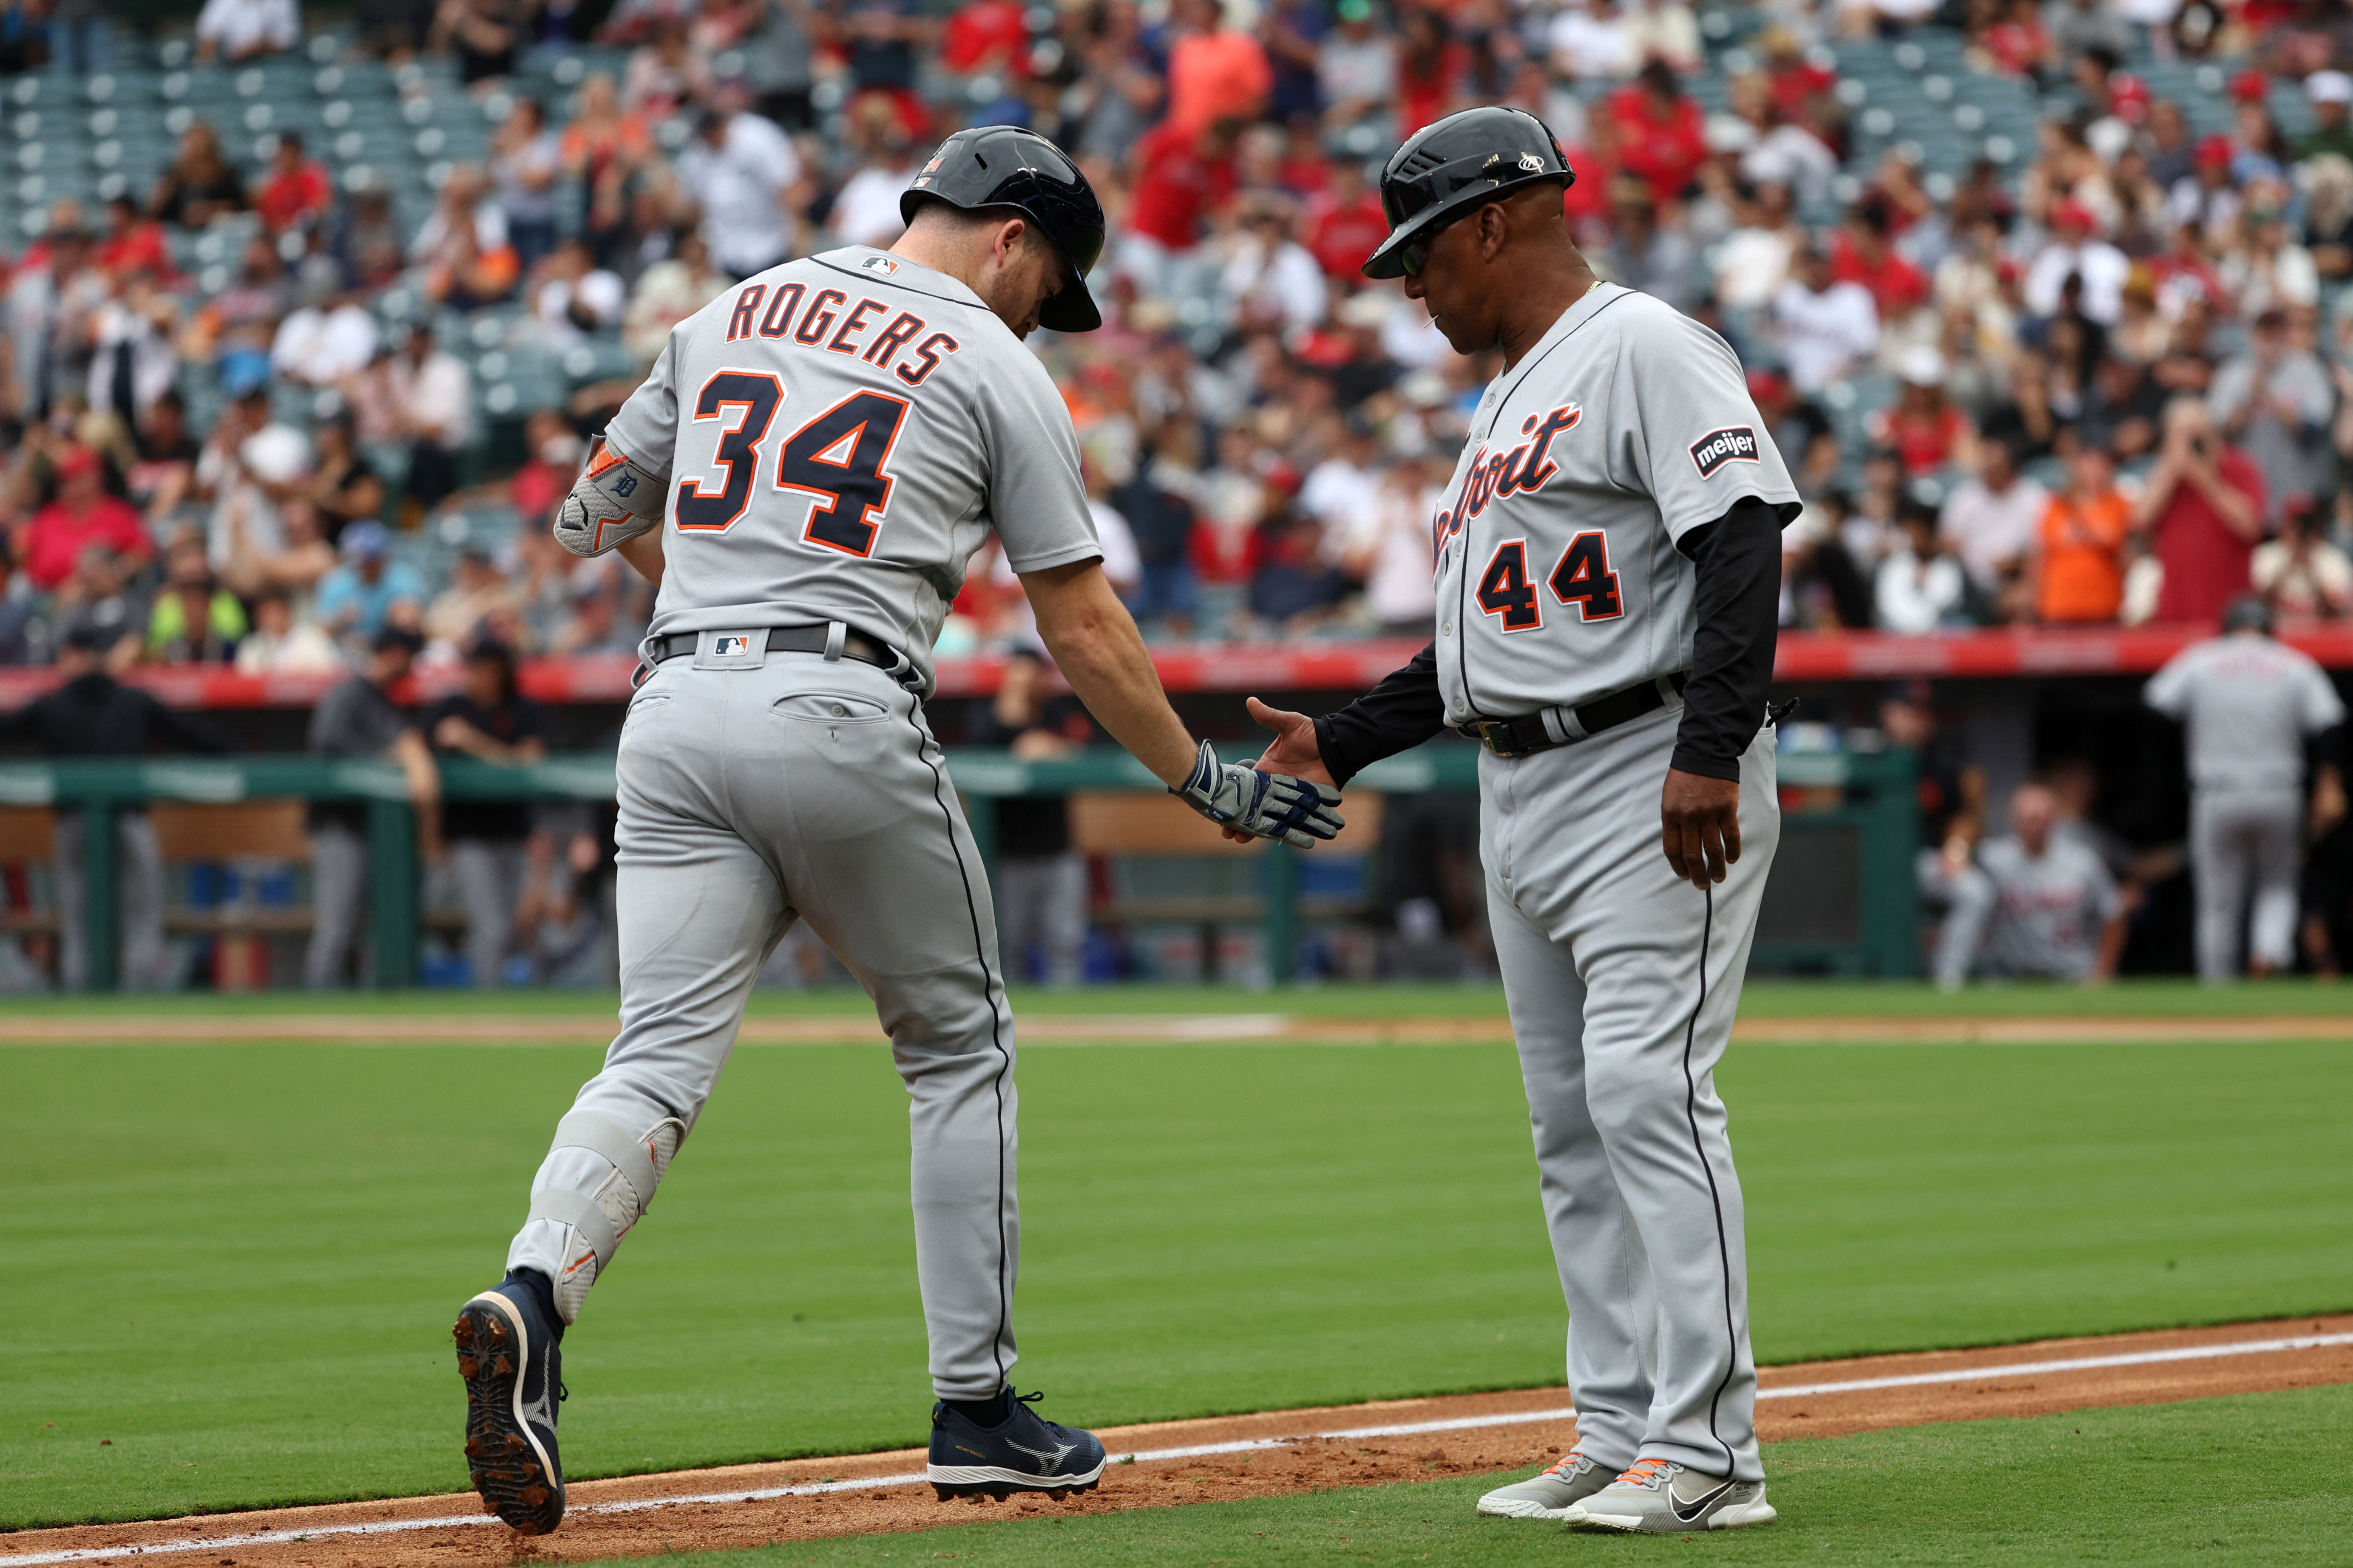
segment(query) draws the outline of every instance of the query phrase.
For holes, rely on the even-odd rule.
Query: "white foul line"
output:
[[[1758,1399],[1789,1398],[2315,1349],[2353,1344],[2353,1332],[2243,1342],[1760,1389]],[[111,1548],[82,1548],[0,1557],[0,1568],[24,1568],[114,1558],[289,1543],[326,1536],[360,1536],[499,1523],[488,1513],[322,1526]],[[575,1516],[638,1512],[670,1506],[718,1505],[926,1484],[923,1472],[845,1480],[588,1504],[569,1510]],[[1352,1440],[1571,1420],[1577,1412],[1569,1406],[1549,1409],[1345,1429],[1314,1435],[1321,1440]],[[1271,1437],[1136,1451],[1108,1457],[1109,1465],[1159,1462],[1286,1447],[1307,1438]]]

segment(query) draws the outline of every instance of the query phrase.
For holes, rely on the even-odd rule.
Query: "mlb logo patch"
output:
[[[895,273],[897,263],[890,257],[878,255],[867,258],[860,264],[861,269],[884,277],[890,276]]]
[[[1701,478],[1710,478],[1728,462],[1761,462],[1757,437],[1749,426],[1716,429],[1691,445],[1690,453]]]
[[[713,638],[712,656],[720,658],[740,658],[748,657],[751,651],[751,637],[742,635],[723,635]]]

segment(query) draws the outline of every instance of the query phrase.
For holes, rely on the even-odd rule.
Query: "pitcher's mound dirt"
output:
[[[1094,1513],[1539,1467],[1575,1441],[1567,1390],[1559,1388],[1399,1401],[1103,1430],[1112,1454],[1137,1453],[1139,1461],[1113,1465],[1097,1491],[1061,1502],[946,1503],[910,1479],[923,1468],[920,1450],[797,1461],[575,1483],[569,1517],[557,1535],[527,1540],[484,1518],[471,1493],[0,1535],[0,1568],[74,1562],[188,1563],[189,1568],[407,1568],[570,1562],[924,1528],[977,1519]],[[1759,1427],[1766,1441],[1886,1427],[2353,1382],[2353,1314],[2207,1329],[2150,1332],[1767,1368],[1760,1378]],[[749,1498],[739,1494],[830,1484],[824,1492]],[[1241,1444],[1210,1454],[1168,1452]]]

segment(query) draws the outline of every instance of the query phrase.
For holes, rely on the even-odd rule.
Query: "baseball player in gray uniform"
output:
[[[577,554],[619,548],[660,587],[618,753],[617,894],[623,1025],[600,1070],[558,1123],[501,1284],[465,1304],[454,1331],[469,1401],[466,1449],[475,1486],[501,1519],[528,1534],[554,1529],[565,1507],[555,1422],[561,1336],[652,1198],[728,1059],[754,976],[794,920],[805,920],[872,995],[910,1097],[913,1205],[934,1405],[929,1476],[943,1496],[1090,1489],[1104,1460],[1092,1435],[1043,1420],[1008,1386],[1018,1247],[1014,1032],[982,867],[922,707],[933,681],[930,648],[975,552],[993,530],[1030,598],[1043,641],[1092,716],[1194,808],[1234,830],[1303,843],[1337,832],[1336,790],[1221,763],[1170,710],[1141,638],[1104,578],[1071,419],[1049,374],[1021,342],[1037,327],[1087,331],[1101,321],[1083,280],[1103,246],[1103,215],[1077,166],[1040,136],[997,126],[950,137],[902,198],[908,230],[890,251],[856,247],[779,266],[743,281],[679,326],[559,513],[556,535]]]
[[[2189,859],[2197,893],[2196,949],[2201,980],[2222,984],[2243,971],[2239,957],[2241,922],[2251,914],[2246,969],[2259,975],[2292,964],[2305,813],[2305,742],[2343,724],[2345,707],[2325,672],[2310,657],[2274,640],[2268,605],[2250,595],[2229,606],[2223,636],[2193,645],[2170,659],[2144,689],[2147,705],[2184,723],[2192,790]],[[2324,743],[2323,754],[2334,758],[2335,745]]]
[[[1980,846],[1972,865],[1952,879],[1951,907],[1939,943],[1939,981],[1957,984],[1973,965],[1982,973],[2003,977],[2039,977],[2080,982],[2107,979],[2113,975],[2126,936],[2123,900],[2105,862],[2082,836],[2063,831],[2052,790],[2040,782],[2028,782],[2014,791],[2007,811],[2011,833]]]
[[[1516,110],[1481,107],[1420,131],[1388,160],[1381,193],[1393,229],[1364,270],[1405,281],[1459,353],[1501,349],[1506,366],[1481,399],[1433,532],[1439,626],[1424,652],[1347,709],[1315,720],[1251,705],[1278,737],[1261,765],[1335,781],[1451,726],[1481,739],[1482,846],[1493,928],[1534,1126],[1542,1200],[1570,1314],[1567,1369],[1578,1410],[1577,1447],[1540,1477],[1486,1495],[1479,1510],[1617,1530],[1696,1531],[1771,1521],[1754,1429],[1741,1194],[1712,1073],[1727,1043],[1779,822],[1766,693],[1775,647],[1780,528],[1799,510],[1796,492],[1724,341],[1661,300],[1597,280],[1564,226],[1561,194],[1574,176],[1543,123]]]

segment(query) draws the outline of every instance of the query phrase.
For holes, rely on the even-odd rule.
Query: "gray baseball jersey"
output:
[[[649,375],[611,422],[607,443],[669,483],[664,574],[650,635],[839,620],[905,654],[931,689],[931,649],[973,554],[994,527],[1016,571],[1038,570],[1100,556],[1068,410],[1043,365],[965,284],[901,257],[858,246],[785,264],[742,282],[678,325]]]
[[[2150,707],[2186,722],[2189,772],[2200,791],[2282,791],[2301,787],[2304,738],[2343,721],[2346,709],[2327,677],[2314,659],[2267,637],[2234,634],[2198,643],[2172,658],[2147,684],[2144,696]]]
[[[2018,839],[2007,837],[1988,842],[1979,849],[1978,863],[1992,885],[1995,900],[1985,938],[1983,966],[1989,973],[2082,979],[2093,971],[2102,928],[2120,906],[2116,886],[2098,855],[2076,838],[2053,833],[2040,858],[2030,856]]]
[[[1448,723],[1525,715],[1553,706],[1582,703],[1641,681],[1690,668],[1694,633],[1695,568],[1674,546],[1687,531],[1720,518],[1745,496],[1776,504],[1785,523],[1798,510],[1798,494],[1748,393],[1739,360],[1717,334],[1657,299],[1605,282],[1591,288],[1480,401],[1434,531],[1439,612],[1437,662]]]

